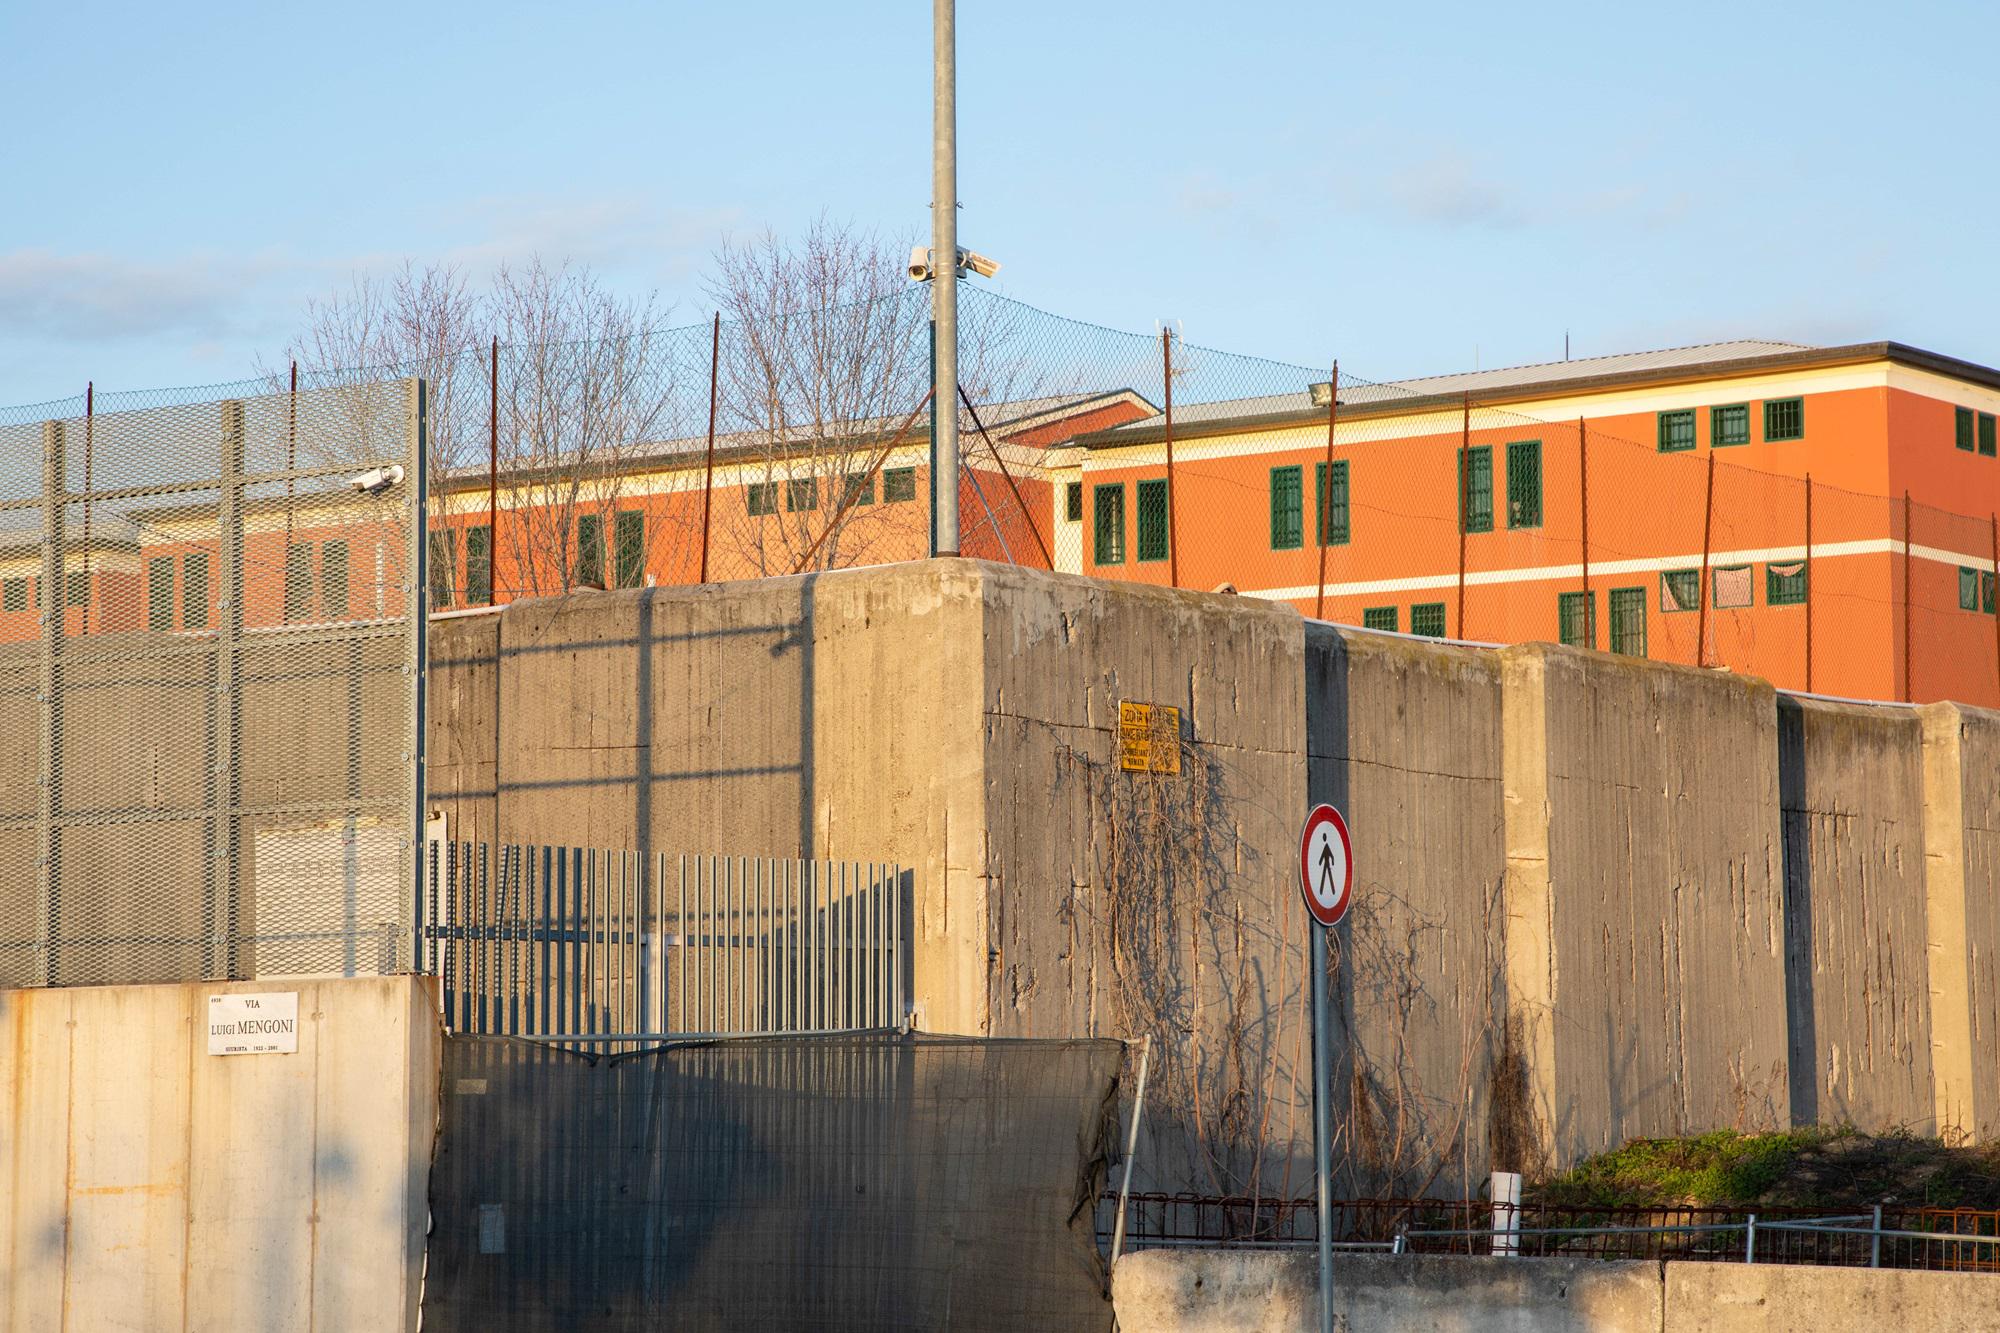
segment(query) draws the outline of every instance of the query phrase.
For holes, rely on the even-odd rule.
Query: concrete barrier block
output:
[[[1676,1262],[1665,1265],[1665,1333],[1876,1333],[1880,1330],[1925,1330],[1929,1333],[1972,1333],[1995,1328],[2000,1304],[1993,1275],[1784,1265]]]

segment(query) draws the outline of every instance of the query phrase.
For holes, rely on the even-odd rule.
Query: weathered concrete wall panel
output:
[[[1839,1123],[1933,1131],[1930,1003],[1924,880],[1922,727],[1913,711],[1782,697],[1778,700],[1777,743],[1784,836],[1786,937],[1792,1120],[1798,1124]]]
[[[430,1159],[436,1121],[439,1041],[433,993],[417,978],[363,979],[0,991],[0,1084],[8,1093],[0,1152],[0,1333],[63,1329],[377,1330],[415,1327]],[[297,1053],[228,1057],[207,1055],[207,996],[220,991],[297,991],[299,1024]]]
[[[1945,1132],[1986,1141],[2000,1134],[2000,901],[2000,780],[2000,715],[1944,702],[1922,708],[1926,904],[1928,931],[1936,1124]]]
[[[1971,1333],[1996,1327],[1996,1297],[1991,1274],[1859,1269],[1789,1265],[1676,1262],[1665,1264],[1664,1333],[1876,1333],[1880,1330],[1924,1330],[1928,1333]]]
[[[1488,651],[1308,623],[1305,630],[1311,802],[1334,803],[1355,830],[1355,906],[1339,932],[1335,987],[1344,1041],[1341,1101],[1350,1172],[1342,1187],[1361,1194],[1460,1193],[1484,1181],[1496,1125],[1491,1087],[1499,1054],[1500,884],[1505,865],[1499,662]]]

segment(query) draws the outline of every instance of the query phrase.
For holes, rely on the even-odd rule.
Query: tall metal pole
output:
[[[1338,375],[1337,357],[1332,364],[1329,386],[1326,451],[1323,472],[1319,489],[1318,521],[1321,529],[1318,535],[1318,576],[1314,618],[1320,620],[1326,619],[1324,609],[1327,554],[1327,538],[1326,531],[1334,465],[1335,438],[1337,421]]]
[[[1331,1045],[1327,969],[1327,928],[1314,919],[1310,934],[1313,956],[1310,967],[1313,1020],[1314,1127],[1320,1314],[1321,1333],[1332,1333],[1333,1276],[1331,1238]]]
[[[1469,391],[1462,396],[1462,434],[1459,464],[1459,522],[1456,621],[1455,636],[1461,639],[1466,638],[1465,625],[1465,592],[1467,532],[1469,525],[1469,476],[1470,454],[1469,421]]]
[[[1810,694],[1813,689],[1813,601],[1812,586],[1814,579],[1812,564],[1813,530],[1812,517],[1812,485],[1809,471],[1804,475],[1805,495],[1805,558],[1806,562],[1805,639],[1805,689]]]
[[[1584,416],[1578,415],[1581,537],[1581,565],[1582,591],[1585,597],[1585,614],[1584,627],[1587,647],[1595,649],[1594,610],[1594,597],[1591,592],[1589,565],[1589,526],[1587,429]]]
[[[1711,452],[1707,461],[1704,509],[1704,525],[1700,581],[1698,589],[1699,605],[1697,628],[1697,667],[1706,667],[1708,607],[1713,594],[1709,586],[1709,563],[1711,546],[1714,476],[1715,459]]]
[[[1904,523],[1903,598],[1903,644],[1903,701],[1913,701],[1911,631],[1912,621],[1911,585],[1912,563],[1911,551],[1912,541],[1912,508],[1910,492],[1906,489],[1903,499]]]
[[[489,520],[487,542],[487,605],[497,605],[498,535],[497,475],[498,467],[498,377],[499,371],[497,334],[491,340],[489,374]]]
[[[935,507],[934,547],[938,556],[958,556],[960,549],[959,497],[957,277],[955,51],[955,0],[934,0],[934,93],[931,281],[936,345],[932,402],[936,405],[932,478]]]
[[[1163,326],[1161,330],[1166,464],[1167,484],[1167,521],[1169,541],[1169,569],[1171,586],[1178,588],[1178,546],[1174,531],[1175,492],[1173,434],[1171,330]]]
[[[713,484],[714,446],[719,368],[719,342],[720,316],[718,310],[714,316],[712,334],[710,400],[708,417],[704,484],[702,540],[700,554],[699,583],[706,584],[709,580],[709,557]]]
[[[1989,517],[1995,605],[1989,613],[1994,615],[1996,659],[1996,673],[2000,673],[2000,514],[1989,513]],[[1988,610],[1982,603],[1982,610]]]

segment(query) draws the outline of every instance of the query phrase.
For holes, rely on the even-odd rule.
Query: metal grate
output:
[[[817,1032],[903,1026],[907,1007],[907,882],[902,868],[892,864],[659,854],[549,846],[504,846],[439,842],[429,843],[420,945],[420,967],[442,977],[446,1024],[456,1032],[586,1039],[597,1044],[670,1035]]]
[[[8,744],[0,767],[0,987],[392,971],[407,966],[420,774],[417,724],[423,648],[417,515],[423,510],[424,389],[419,381],[381,381],[187,403],[85,399],[44,420],[0,419],[0,717]],[[372,492],[351,484],[364,472],[400,467]]]

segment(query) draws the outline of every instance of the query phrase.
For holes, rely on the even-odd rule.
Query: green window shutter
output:
[[[579,517],[577,524],[577,553],[574,582],[576,586],[604,587],[604,523],[601,515],[590,514]]]
[[[1330,474],[1326,463],[1315,464],[1315,517],[1320,546],[1345,545],[1350,541],[1349,460],[1335,460]]]
[[[289,545],[286,550],[284,592],[284,614],[287,622],[298,622],[310,619],[313,583],[313,566],[311,545],[300,542]]]
[[[65,581],[65,605],[70,606],[87,606],[90,599],[91,575],[84,571],[76,571],[67,573]]]
[[[154,631],[167,631],[173,628],[174,606],[174,559],[170,556],[152,558],[147,562],[148,602],[147,629]],[[16,580],[9,580],[6,587],[7,610],[25,609],[14,605]]]
[[[467,528],[465,542],[467,597],[468,605],[484,605],[493,603],[492,529],[491,525],[479,525]],[[335,617],[345,616],[346,543],[341,543],[342,610]],[[328,553],[322,552],[323,582],[330,583],[331,575],[325,572]]]
[[[1698,611],[1700,606],[1700,574],[1697,569],[1663,571],[1661,575],[1661,593],[1660,608],[1662,612]]]
[[[457,582],[456,558],[457,554],[457,535],[454,530],[446,529],[430,533],[428,559],[428,581],[431,609],[449,608],[453,603],[453,596]]]
[[[1711,407],[1711,447],[1722,447],[1747,445],[1751,438],[1749,404],[1735,404]]]
[[[1458,463],[1463,490],[1461,500],[1462,527],[1465,532],[1490,532],[1493,527],[1493,501],[1492,450],[1490,446],[1474,446],[1467,450],[1459,450]]]
[[[20,612],[28,610],[28,579],[19,577],[4,579],[4,593],[0,593],[0,607],[9,612]]]
[[[1363,628],[1375,630],[1397,631],[1399,626],[1399,608],[1395,606],[1388,606],[1363,609]]]
[[[1410,630],[1412,634],[1433,637],[1445,637],[1446,630],[1445,604],[1440,602],[1413,604],[1411,608]]]
[[[1980,575],[1981,593],[1981,610],[1987,614],[1995,614],[1995,577],[1993,573],[1988,571],[1982,571]]]
[[[323,613],[326,619],[339,620],[348,617],[350,608],[350,555],[348,541],[336,539],[323,542],[320,552],[320,582]],[[468,529],[466,536],[469,582],[471,570],[474,537],[489,534],[488,527]],[[478,600],[484,602],[483,593]]]
[[[746,487],[746,504],[748,514],[752,516],[766,516],[776,512],[776,482],[771,482],[749,483]]]
[[[1095,486],[1093,495],[1094,515],[1094,562],[1103,566],[1123,564],[1125,556],[1125,487],[1120,483]]]
[[[1803,438],[1803,398],[1794,397],[1780,400],[1767,400],[1764,404],[1764,437],[1767,442],[1799,440]]]
[[[818,492],[817,479],[812,477],[790,479],[786,483],[786,507],[788,512],[814,511],[818,504]]]
[[[1962,451],[1971,452],[1975,451],[1975,411],[1966,407],[1957,407],[1954,414],[1954,431],[1955,447]]]
[[[1958,571],[1959,605],[1962,610],[1977,610],[1979,606],[1978,587],[1978,570],[1961,566]]]
[[[916,470],[912,467],[886,470],[883,474],[883,497],[885,503],[913,501],[916,495]]]
[[[1566,646],[1595,648],[1594,617],[1594,593],[1577,591],[1560,593],[1558,597],[1559,641]]]
[[[1657,417],[1658,452],[1674,452],[1690,450],[1696,447],[1696,414],[1692,409],[1660,412]]]
[[[614,516],[614,570],[616,585],[621,588],[635,588],[643,585],[646,561],[645,518],[643,512],[636,510],[621,510]]]
[[[207,628],[210,622],[210,588],[211,558],[208,552],[191,552],[184,555],[182,562],[182,624],[184,628],[194,629]]]
[[[1792,564],[1766,564],[1766,603],[1771,606],[1798,605],[1807,601],[1809,571],[1803,562]]]
[[[1164,479],[1150,479],[1137,482],[1137,559],[1143,562],[1165,560],[1169,552],[1169,503],[1168,482]]]
[[[1981,456],[1993,457],[1996,453],[1996,418],[1993,414],[1979,413],[1977,422],[1978,452]]]
[[[1081,482],[1070,482],[1065,487],[1065,510],[1066,520],[1072,522],[1081,522],[1083,515],[1083,486]]]
[[[1647,650],[1646,589],[1640,587],[1612,589],[1609,594],[1610,640],[1611,652],[1645,658]]]
[[[1270,543],[1273,550],[1300,549],[1303,543],[1302,470],[1299,466],[1273,467],[1270,472]]]
[[[846,500],[850,507],[874,505],[876,488],[874,475],[870,473],[855,473],[847,475],[846,484]]]
[[[1541,441],[1511,442],[1507,447],[1508,527],[1513,528],[1533,528],[1541,526],[1543,521],[1542,498]]]

